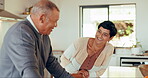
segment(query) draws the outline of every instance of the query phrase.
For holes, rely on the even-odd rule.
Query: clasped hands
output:
[[[71,75],[75,78],[88,78],[89,76],[89,72],[86,70],[79,70],[78,73],[73,74]]]

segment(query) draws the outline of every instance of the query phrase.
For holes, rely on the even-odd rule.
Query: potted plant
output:
[[[136,42],[136,44],[132,46],[131,50],[133,55],[141,54],[142,44],[141,46],[140,42]]]

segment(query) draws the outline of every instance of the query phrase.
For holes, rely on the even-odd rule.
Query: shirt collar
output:
[[[28,15],[27,18],[28,20],[38,33],[39,33],[38,29],[37,29],[32,20],[30,15]]]

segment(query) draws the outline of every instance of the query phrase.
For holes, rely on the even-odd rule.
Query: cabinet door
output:
[[[113,55],[110,60],[109,66],[117,66],[117,57]]]
[[[4,9],[4,0],[0,0],[0,9]]]
[[[110,60],[109,65],[110,66],[120,66],[120,57],[118,55],[114,54],[113,54]]]

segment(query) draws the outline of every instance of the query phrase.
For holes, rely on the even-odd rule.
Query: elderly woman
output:
[[[70,74],[74,73],[78,75],[86,78],[91,77],[98,77],[102,75],[105,71],[107,67],[110,60],[112,53],[113,55],[114,47],[109,43],[108,43],[116,34],[117,33],[117,29],[116,29],[114,24],[110,21],[103,21],[98,27],[98,29],[96,33],[95,38],[87,38],[89,37],[80,38],[77,40],[72,44],[69,47],[63,54],[61,57],[61,64]]]

